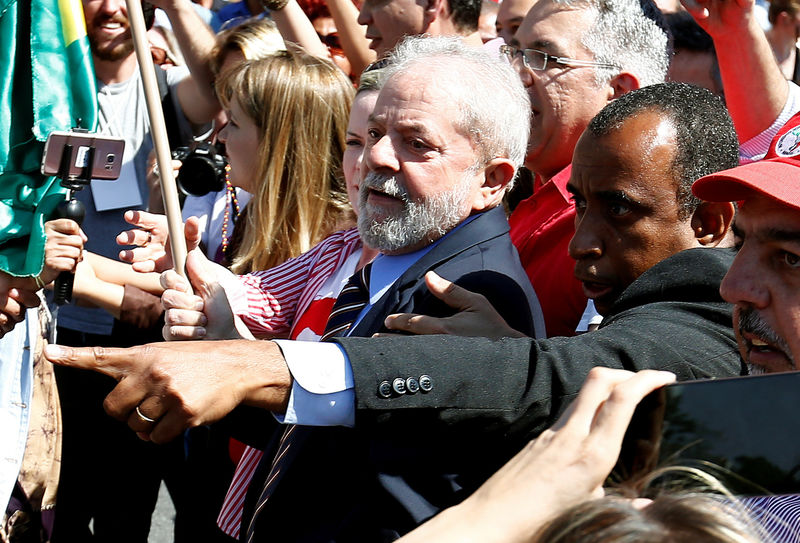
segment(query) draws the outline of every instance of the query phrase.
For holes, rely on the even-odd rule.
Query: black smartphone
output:
[[[684,382],[665,386],[648,395],[638,406],[626,434],[615,475],[623,480],[662,466],[684,466],[700,468],[718,478],[732,491],[740,495],[758,495],[767,492],[782,494],[800,492],[800,371],[776,374]]]
[[[68,174],[72,177],[79,177],[85,174],[90,154],[89,150],[94,147],[94,155],[90,178],[110,180],[118,178],[120,174],[125,143],[124,139],[87,132],[55,131],[48,135],[43,155],[41,169],[42,174],[50,176],[60,175],[60,168],[64,149],[70,149],[69,170]]]

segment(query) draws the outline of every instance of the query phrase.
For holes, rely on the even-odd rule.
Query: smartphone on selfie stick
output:
[[[81,190],[90,183],[92,178],[109,180],[118,179],[120,172],[124,149],[124,139],[90,133],[87,129],[74,128],[69,131],[55,131],[49,134],[46,142],[42,160],[41,171],[43,175],[59,177],[61,186],[67,189],[65,201],[58,205],[57,218],[71,218],[80,225],[85,217],[85,206],[74,197],[74,193]],[[59,306],[71,301],[74,273],[65,271],[60,273],[55,283],[54,292],[54,300]]]

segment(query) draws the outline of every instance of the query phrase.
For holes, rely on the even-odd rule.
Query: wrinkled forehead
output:
[[[453,115],[452,107],[453,101],[452,85],[456,84],[449,70],[443,69],[434,65],[427,66],[423,63],[412,63],[407,67],[391,75],[384,83],[378,96],[373,114],[378,115],[391,108],[403,111],[424,110],[439,116]]]
[[[739,233],[757,235],[770,239],[784,238],[788,241],[794,240],[800,241],[800,209],[787,204],[753,189],[744,191],[738,203],[738,208],[734,223]]]

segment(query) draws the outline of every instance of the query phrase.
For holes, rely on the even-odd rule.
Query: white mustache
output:
[[[395,176],[391,176],[374,172],[369,172],[361,183],[360,190],[366,197],[366,192],[370,189],[382,192],[388,195],[402,200],[407,203],[411,200],[405,187],[400,184]]]

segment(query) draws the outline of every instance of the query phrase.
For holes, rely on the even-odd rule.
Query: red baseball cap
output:
[[[780,130],[773,139],[765,157],[761,160],[701,177],[692,186],[693,194],[704,201],[745,201],[755,193],[765,196],[789,206],[800,210],[800,113],[793,116]]]

